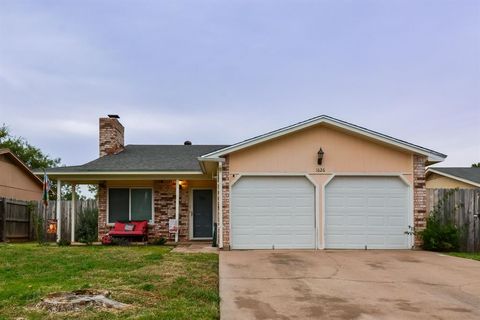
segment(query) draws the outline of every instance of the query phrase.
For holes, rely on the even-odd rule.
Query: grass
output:
[[[218,256],[214,254],[184,254],[171,252],[171,248],[159,246],[72,246],[68,247],[50,246],[42,246],[31,244],[0,244],[0,319],[13,319],[19,317],[32,319],[219,319],[218,270]],[[112,299],[132,305],[134,307],[120,312],[89,310],[77,313],[50,314],[32,307],[46,294],[61,291],[68,291],[85,288],[110,290]]]
[[[469,259],[476,260],[480,261],[480,253],[471,253],[455,252],[451,252],[453,253],[449,253],[449,255],[464,258]]]

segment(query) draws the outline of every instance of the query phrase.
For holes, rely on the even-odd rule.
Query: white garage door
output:
[[[231,213],[231,244],[233,249],[311,248],[315,248],[314,187],[305,177],[243,177],[232,186]]]
[[[409,248],[408,237],[405,233],[408,229],[408,220],[409,204],[408,187],[398,177],[336,177],[326,186],[325,205],[326,212],[325,221],[325,248],[341,248],[362,249],[366,246],[370,249],[404,249]]]

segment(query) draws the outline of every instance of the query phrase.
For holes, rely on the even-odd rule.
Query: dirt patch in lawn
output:
[[[81,311],[87,308],[102,309],[112,309],[121,310],[129,308],[130,305],[119,302],[109,298],[111,292],[103,290],[77,290],[70,292],[61,292],[49,294],[40,301],[36,306],[37,308],[51,312],[74,312]]]

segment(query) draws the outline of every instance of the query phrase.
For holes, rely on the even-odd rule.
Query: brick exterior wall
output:
[[[107,155],[120,153],[124,148],[124,128],[122,124],[115,118],[99,118],[99,153],[100,157]]]
[[[175,203],[176,199],[175,180],[163,180],[161,181],[155,181],[154,186],[154,201],[155,225],[149,228],[149,237],[152,238],[164,237],[168,239],[170,235],[168,231],[169,223],[169,219],[175,219]],[[180,197],[179,201],[180,205],[179,220],[179,241],[185,241],[189,239],[189,195],[188,188],[185,187],[180,189]],[[175,240],[172,234],[171,241]]]
[[[153,239],[161,237],[165,237],[169,240],[174,241],[174,236],[170,237],[168,230],[169,219],[175,219],[175,180],[154,181],[153,193],[154,209],[154,225],[149,225],[149,239]],[[179,241],[185,241],[189,240],[189,189],[186,187],[180,189],[180,202],[179,225]],[[112,228],[107,225],[107,188],[105,184],[99,184],[99,204],[98,227],[98,234],[99,240]]]
[[[427,160],[425,156],[413,155],[413,181],[414,191],[413,189],[414,197],[414,226],[416,232],[423,230],[426,226],[427,210],[427,198],[426,187],[425,168],[426,160]],[[417,234],[415,237],[415,247],[420,247],[422,243],[421,239]]]
[[[229,160],[229,156],[225,156],[225,161],[222,165],[222,178],[223,212],[223,246],[225,250],[230,250],[230,181]]]
[[[109,230],[109,228],[107,225],[107,188],[105,184],[106,183],[101,183],[100,185],[99,183],[98,198],[98,237],[100,241],[101,237],[106,234]]]

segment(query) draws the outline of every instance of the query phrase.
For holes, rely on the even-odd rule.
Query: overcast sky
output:
[[[52,156],[61,157],[64,164],[71,165],[83,163],[98,157],[98,117],[111,113],[119,114],[126,129],[126,143],[147,144],[179,144],[188,139],[195,144],[229,144],[324,113],[449,155],[443,166],[467,166],[480,161],[480,0],[382,1],[283,1],[279,0],[235,1],[137,1],[85,1],[0,0],[0,123],[7,124],[14,135],[20,135]]]

